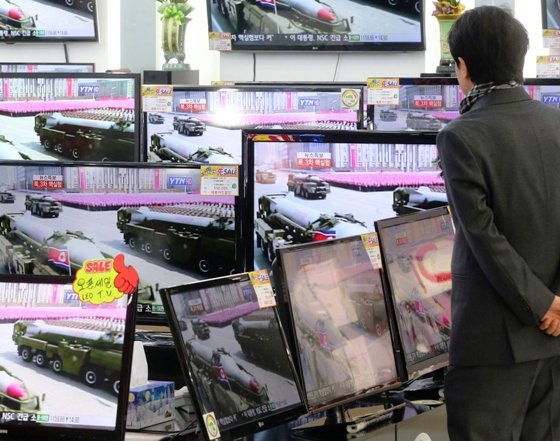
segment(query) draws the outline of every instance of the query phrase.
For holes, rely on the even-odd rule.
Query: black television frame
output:
[[[53,174],[53,170],[63,167],[73,169],[86,168],[146,170],[154,169],[179,170],[199,170],[201,165],[181,163],[154,163],[138,162],[134,163],[122,162],[90,162],[86,163],[46,161],[13,161],[0,163],[0,167],[14,167],[35,168],[44,170],[44,174]],[[161,287],[165,280],[161,280],[151,285],[140,286],[137,294],[140,298],[141,293],[149,299],[139,299],[136,318],[138,324],[167,326],[168,322],[163,310],[163,305],[156,302]],[[234,200],[234,229],[235,258],[231,268],[224,269],[225,272],[240,272],[246,269],[245,256],[245,231],[242,224],[242,211],[244,195],[241,189],[239,195],[230,197]],[[216,276],[211,270],[205,273],[180,262],[167,263],[162,256],[152,256],[147,258],[148,253],[141,249],[133,250],[131,246],[123,242],[118,246],[124,249],[125,257],[130,254],[148,262],[156,268],[165,268],[169,265],[171,271],[185,274],[196,280],[207,278]],[[44,283],[72,283],[75,277],[76,267],[72,264],[72,274],[64,274],[60,272],[56,274],[22,274],[12,273],[0,274],[0,281],[12,282],[19,281],[40,281]],[[13,203],[1,203],[2,215],[14,213]],[[85,215],[94,216],[98,208],[91,204],[83,207]],[[243,182],[242,170],[239,166],[239,183]],[[109,210],[115,212],[115,224],[117,210],[116,205]],[[139,203],[130,203],[130,207],[139,207]],[[48,223],[49,219],[44,219],[41,224]],[[141,282],[143,274],[138,270]],[[76,202],[65,202],[70,206]],[[157,310],[153,310],[154,305],[158,305]],[[123,253],[122,249],[114,254]],[[213,196],[202,196],[207,199]],[[131,193],[115,193],[127,195]],[[177,202],[170,205],[182,204]],[[124,233],[122,233],[122,238],[124,242]],[[40,214],[35,214],[32,219]],[[125,258],[125,264],[129,264]],[[80,230],[79,224],[76,229]],[[173,284],[178,282],[169,282]]]
[[[59,79],[67,79],[86,80],[90,79],[93,81],[113,80],[117,81],[128,80],[133,81],[134,87],[132,92],[134,103],[133,114],[134,112],[134,129],[132,151],[130,155],[126,154],[126,159],[120,158],[108,158],[102,154],[97,157],[93,157],[85,158],[84,162],[89,161],[102,161],[107,159],[117,161],[130,161],[132,162],[145,160],[141,147],[142,143],[142,130],[141,128],[143,123],[141,109],[141,78],[140,74],[132,73],[121,73],[117,74],[90,72],[92,73],[78,72],[46,72],[42,73],[36,72],[0,72],[0,84],[4,83],[4,79],[34,79],[39,80],[44,79],[48,79],[52,81]],[[71,140],[76,136],[71,134],[64,141],[67,157],[76,161],[83,161],[78,157],[77,159],[71,151]],[[25,112],[19,116],[31,116],[43,113],[49,113],[49,109]],[[12,118],[18,118],[17,111],[14,117],[13,111],[0,109],[0,116],[5,114]],[[56,156],[52,156],[53,160],[59,157],[63,160],[65,156],[58,152]],[[48,101],[36,99],[31,101],[41,103]],[[80,106],[73,106],[73,110],[78,110]],[[0,107],[4,101],[0,99]],[[53,109],[54,112],[62,110]],[[32,125],[29,130],[34,130]],[[50,101],[56,102],[54,98]],[[56,150],[55,145],[52,150]],[[23,156],[21,160],[26,160]],[[44,159],[35,159],[40,161]]]
[[[299,417],[306,413],[301,387],[295,366],[287,335],[280,318],[277,306],[271,306],[264,309],[272,309],[286,353],[287,361],[300,401],[287,408],[279,414],[272,414],[263,419],[256,418],[251,421],[247,421],[241,424],[234,424],[225,431],[220,430],[220,439],[231,441],[257,432],[266,430]],[[188,353],[181,333],[184,327],[179,320],[172,301],[174,296],[180,296],[183,291],[190,288],[188,284],[161,289],[161,295],[170,324],[173,337],[179,357],[182,372],[193,401],[198,423],[198,430],[202,433],[205,440],[209,441],[213,439],[208,432],[198,387],[195,386],[196,379],[189,369],[189,362],[191,358]],[[200,290],[249,281],[249,274],[245,272],[196,282],[196,289]],[[233,326],[233,321],[222,326]],[[194,340],[197,342],[201,339],[197,336]],[[268,369],[276,373],[278,369]],[[252,360],[244,354],[243,357]]]
[[[400,363],[408,381],[415,380],[420,377],[425,375],[434,373],[439,370],[448,366],[449,360],[449,354],[448,349],[434,356],[416,361],[408,361],[406,351],[401,323],[397,311],[397,300],[395,297],[395,288],[393,279],[388,274],[388,268],[393,258],[387,255],[387,251],[384,247],[384,242],[381,230],[407,224],[413,222],[420,222],[424,220],[445,216],[448,218],[450,227],[454,230],[453,221],[450,210],[448,206],[443,206],[425,210],[406,214],[392,218],[377,220],[375,224],[380,247],[381,255],[384,269],[383,274],[385,285],[385,294],[387,298],[387,303],[390,307],[391,321],[395,328],[396,342],[396,353],[401,358]],[[448,347],[449,343],[449,335],[447,335],[447,339],[444,344]],[[449,283],[451,283],[451,269],[449,269]],[[446,332],[450,331],[451,323],[449,322]]]
[[[245,204],[244,213],[252,215],[246,217],[244,227],[247,231],[246,255],[248,268],[255,268],[255,248],[258,239],[255,238],[255,215],[257,208],[254,201],[255,197],[256,171],[254,142],[273,142],[274,136],[281,140],[283,136],[290,140],[304,143],[306,139],[320,143],[343,144],[415,144],[435,146],[436,133],[427,132],[375,132],[363,130],[347,131],[301,130],[278,130],[244,129],[243,134],[243,144],[244,156],[243,161],[246,186]],[[357,219],[367,223],[368,231],[374,231],[373,221],[369,219]],[[314,203],[321,203],[317,199]],[[390,206],[388,211],[393,212]],[[271,137],[268,141],[265,137]],[[344,172],[340,172],[342,176]],[[268,266],[260,266],[260,268]]]
[[[74,72],[91,73],[95,72],[95,63],[89,63],[43,62],[0,62],[0,73],[41,73],[54,72],[63,73],[67,72],[70,73]],[[20,68],[32,68],[32,70],[24,71]],[[57,70],[58,67],[62,70]]]
[[[72,9],[72,13],[76,14],[75,8],[81,9],[78,13],[83,14],[92,14],[94,36],[63,36],[65,35],[45,37],[33,35],[16,35],[10,38],[0,37],[0,43],[14,44],[15,43],[51,43],[82,42],[99,42],[99,30],[96,0],[76,0],[69,6],[65,0],[52,5],[48,4],[43,6],[53,8],[52,12],[55,16],[59,7]],[[23,30],[28,31],[31,33],[37,30],[37,21],[41,18],[24,8],[15,3],[15,6],[19,8],[23,14],[24,20],[20,21],[14,20],[12,31],[17,32]],[[57,22],[63,24],[65,20],[61,17]],[[5,15],[3,18],[7,21],[8,19]],[[31,22],[31,27],[27,26]]]
[[[313,35],[335,36],[330,41],[339,41],[343,43],[332,45],[318,41],[310,42],[306,39],[295,38],[291,40],[287,36],[277,43],[267,43],[267,35],[273,40],[276,36],[280,39],[287,34],[277,33],[256,33],[245,23],[247,15],[255,17],[262,26],[273,27],[272,20],[267,20],[266,13],[275,13],[274,2],[267,1],[265,5],[272,6],[273,10],[260,8],[255,4],[251,11],[245,11],[243,2],[236,2],[225,0],[207,0],[208,30],[209,34],[216,33],[227,36],[231,36],[231,49],[224,50],[263,52],[271,51],[336,52],[377,51],[424,51],[426,46],[424,12],[423,1],[408,0],[395,3],[387,2],[389,12],[398,15],[400,20],[405,21],[411,17],[419,20],[419,41],[414,42],[410,41],[389,42],[384,40],[385,35],[371,36],[370,41],[352,42],[344,42],[340,35],[346,33],[351,35],[350,40],[355,36],[367,33],[358,31],[352,33],[352,26],[355,22],[355,17],[340,16],[340,7],[336,12],[333,8],[336,2],[325,3],[321,2],[322,7],[333,12],[336,20],[329,24],[316,18],[317,11],[307,12],[299,9],[288,1],[276,0],[276,10],[281,19],[276,21],[281,23],[284,19],[292,24],[282,23],[288,27],[302,29],[302,33],[295,33],[290,35],[301,35],[305,37]],[[223,20],[233,32],[228,29],[224,30],[223,22],[219,29],[214,29],[213,24]],[[260,38],[249,38],[248,42],[240,43],[233,37],[247,36]],[[363,18],[371,19],[371,12],[376,12],[373,8],[371,11],[361,11]],[[293,15],[294,19],[282,17],[282,12],[287,10]],[[218,18],[213,15],[213,8],[218,13]],[[371,5],[358,4],[359,7],[366,7]],[[371,8],[384,7],[377,4]],[[260,39],[264,44],[254,43]],[[383,16],[387,11],[380,11]]]

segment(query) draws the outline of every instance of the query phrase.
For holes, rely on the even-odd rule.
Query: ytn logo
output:
[[[81,95],[95,94],[99,93],[99,86],[95,85],[79,85],[78,92]]]

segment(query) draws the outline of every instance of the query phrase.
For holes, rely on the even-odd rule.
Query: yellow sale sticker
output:
[[[255,291],[260,308],[263,308],[275,306],[276,304],[274,292],[271,285],[269,275],[267,270],[262,269],[255,271],[249,272],[249,277],[252,285]]]
[[[374,269],[378,269],[382,268],[382,264],[378,239],[377,235],[374,231],[370,233],[366,233],[361,235],[363,245],[369,257]]]
[[[201,182],[201,187],[200,191],[201,195],[220,196],[239,196],[239,167],[236,165],[205,165],[200,168]]]
[[[87,303],[92,303],[98,305],[105,303],[110,303],[120,298],[125,294],[131,294],[136,291],[138,284],[138,275],[136,271],[133,267],[124,265],[124,255],[120,254],[114,258],[85,260],[83,266],[77,271],[73,284],[73,290],[77,294],[80,301]]]

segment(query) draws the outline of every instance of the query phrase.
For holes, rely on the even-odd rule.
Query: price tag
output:
[[[228,51],[232,50],[232,33],[214,32],[208,32],[209,42],[209,50]]]
[[[255,271],[249,273],[249,277],[251,281],[253,287],[255,291],[260,308],[263,308],[275,306],[276,304],[274,293],[271,285],[269,275],[266,269]]]
[[[142,93],[142,106],[143,112],[160,112],[164,113],[173,111],[173,86],[169,85],[142,85],[141,91]]]
[[[399,100],[400,87],[398,78],[367,78],[367,105],[377,105],[396,106],[400,105]]]
[[[200,172],[201,180],[201,187],[200,191],[201,195],[216,196],[239,196],[239,167],[235,165],[231,166],[215,165],[211,165],[209,166],[201,166]]]
[[[373,232],[367,233],[361,235],[362,240],[365,249],[369,257],[374,269],[382,269],[382,264],[380,250],[377,234],[378,233]]]
[[[87,303],[92,303],[98,305],[105,303],[111,303],[126,294],[132,294],[138,288],[138,275],[135,269],[130,266],[124,266],[124,256],[120,253],[115,259],[109,258],[88,260],[84,261],[83,266],[77,272],[72,286],[74,291],[82,302]]]
[[[560,30],[556,29],[543,29],[543,42],[544,48],[556,49],[560,48]]]
[[[542,78],[556,78],[560,77],[560,55],[539,55],[536,57],[537,77]]]

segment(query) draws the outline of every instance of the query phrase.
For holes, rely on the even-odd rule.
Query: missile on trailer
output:
[[[289,8],[293,9],[311,17],[327,22],[333,22],[337,20],[337,16],[332,9],[324,3],[320,3],[314,0],[278,0],[278,6],[282,6],[284,5]]]
[[[24,387],[13,377],[4,370],[0,370],[0,392],[5,394],[12,398],[19,399],[27,397],[27,393]]]
[[[236,229],[233,223],[227,223],[224,225],[214,218],[210,217],[185,215],[181,214],[169,213],[154,211],[151,210],[147,207],[140,207],[136,209],[130,209],[130,221],[136,224],[141,224],[152,220],[165,222],[170,224],[185,225],[201,227],[213,227],[230,230]]]
[[[99,259],[104,259],[105,257],[94,243],[80,232],[75,232],[69,231],[63,232],[57,231],[33,217],[30,212],[26,212],[22,215],[5,215],[9,218],[10,224],[10,230],[16,234],[20,233],[43,245],[59,249],[64,249],[68,252],[71,264],[79,267],[83,266],[84,260]]]
[[[152,135],[151,140],[151,150],[159,155],[163,155],[167,158],[178,162],[193,162],[217,164],[231,164],[234,160],[232,155],[223,150],[223,148],[203,147],[199,144],[192,143],[184,136],[173,133],[161,133]]]
[[[78,342],[86,344],[102,343],[123,344],[123,337],[122,333],[72,327],[48,324],[42,320],[36,320],[26,324],[26,330],[25,335],[36,338],[42,339],[51,343],[58,343],[63,340],[70,340],[74,339]]]
[[[60,125],[65,125],[78,126],[101,130],[117,130],[123,132],[127,132],[134,133],[135,127],[133,123],[132,124],[121,127],[114,121],[89,119],[85,119],[73,117],[68,117],[64,116],[60,113],[57,112],[50,115],[46,115],[45,120],[45,126],[53,128]]]

